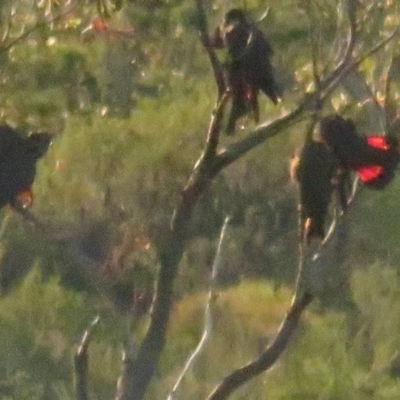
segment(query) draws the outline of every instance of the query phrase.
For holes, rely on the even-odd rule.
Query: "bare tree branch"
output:
[[[388,43],[396,37],[400,30],[400,26],[390,35],[375,46],[370,50],[353,61],[350,59],[346,63],[340,62],[336,68],[326,78],[321,80],[320,85],[320,90],[306,94],[298,106],[288,114],[282,117],[277,119],[266,125],[260,125],[246,135],[246,137],[228,147],[217,155],[214,165],[215,169],[213,172],[214,177],[222,168],[232,163],[257,146],[291,126],[309,117],[309,116],[321,102],[325,101],[337,87],[345,76],[351,71],[355,69],[364,61],[380,50]]]
[[[312,3],[308,2],[306,8],[308,18],[309,22],[309,35],[311,43],[310,42],[311,48],[312,68],[314,81],[316,90],[320,89],[319,88],[320,80],[321,75],[320,77],[318,62],[319,47],[318,44],[316,28],[315,26],[317,21],[316,20],[311,9],[311,4]]]
[[[187,185],[182,192],[182,198],[173,216],[170,230],[164,234],[163,241],[160,245],[159,253],[160,267],[156,285],[154,302],[148,331],[138,350],[135,358],[128,356],[124,358],[123,370],[119,380],[119,384],[115,400],[141,400],[153,375],[162,350],[165,346],[167,325],[174,297],[173,286],[179,262],[183,254],[187,228],[193,208],[199,197],[210,183],[214,177],[211,173],[215,159],[212,148],[217,144],[212,144],[208,141],[206,149],[197,164]],[[216,112],[211,120],[209,131],[209,137],[213,138],[218,137],[221,124],[222,111]]]
[[[157,282],[150,324],[146,335],[140,346],[135,358],[125,357],[123,371],[120,378],[120,387],[114,400],[141,400],[155,371],[158,360],[165,344],[168,320],[174,297],[173,286],[179,263],[183,253],[187,236],[186,231],[195,205],[202,194],[222,169],[241,157],[248,151],[291,126],[309,116],[320,102],[325,100],[337,86],[348,71],[357,66],[361,60],[351,62],[353,49],[355,44],[355,34],[352,30],[344,58],[326,79],[321,81],[321,86],[319,91],[306,94],[298,106],[288,114],[271,122],[270,124],[258,127],[241,140],[229,146],[224,150],[215,154],[218,141],[225,102],[220,93],[216,111],[211,120],[205,149],[197,163],[185,187],[182,192],[182,196],[173,216],[170,230],[164,233],[159,248],[160,267]],[[254,365],[244,369],[243,375],[239,373],[241,383],[253,376],[262,368],[268,368],[282,352],[292,332],[297,325],[301,313],[311,300],[312,296],[303,293],[296,295],[294,302],[271,349]],[[203,13],[201,18],[205,18],[202,1],[196,0],[198,12]],[[229,378],[226,384],[229,392],[233,390],[232,382]],[[386,43],[393,38],[394,34],[383,42]],[[207,46],[210,42],[204,41],[203,44]],[[201,30],[206,29],[206,23]],[[381,43],[379,48],[385,44]],[[377,45],[375,51],[379,50]]]
[[[172,218],[170,230],[163,235],[162,242],[159,247],[159,253],[160,267],[156,285],[154,302],[149,327],[146,335],[140,346],[135,358],[128,357],[124,358],[124,365],[122,373],[119,379],[119,386],[114,400],[141,400],[153,375],[162,350],[165,346],[167,325],[174,297],[173,285],[177,272],[178,265],[183,254],[186,237],[186,232],[192,211],[200,196],[211,183],[214,176],[216,155],[215,155],[221,129],[224,108],[228,97],[222,84],[222,72],[214,51],[210,43],[207,28],[206,17],[202,0],[195,0],[200,22],[199,28],[201,33],[202,42],[206,49],[213,67],[218,89],[218,100],[216,109],[211,118],[205,148],[193,171],[188,183],[182,192],[181,200],[176,209]]]
[[[207,135],[206,146],[203,158],[210,159],[215,157],[219,141],[219,138],[221,130],[221,125],[223,116],[223,112],[226,106],[226,104],[229,98],[229,94],[226,90],[221,97],[212,115],[211,123],[210,124]]]
[[[398,35],[400,31],[400,27],[397,27],[388,37],[384,39],[371,49],[358,57],[353,61],[346,64],[340,63],[338,66],[329,77],[321,83],[323,93],[322,96],[323,98],[327,98],[337,86],[346,75],[351,71],[357,68],[360,64],[383,48],[387,44],[391,41]]]
[[[330,86],[334,82],[338,80],[340,81],[342,73],[351,62],[353,56],[353,52],[355,48],[357,40],[357,25],[356,20],[357,0],[347,0],[347,14],[349,19],[350,25],[349,38],[348,36],[347,46],[344,55],[342,59],[339,63],[334,69],[332,73],[326,78],[323,84],[324,87]]]
[[[170,229],[164,235],[163,242],[159,244],[159,253],[160,267],[157,282],[156,293],[149,327],[146,335],[140,346],[136,355],[129,354],[125,357],[119,386],[115,400],[142,400],[150,381],[155,372],[158,361],[165,344],[168,321],[174,298],[173,284],[177,273],[177,269],[183,253],[186,239],[186,232],[192,211],[199,198],[214,178],[222,169],[242,156],[250,150],[303,119],[307,118],[313,112],[320,101],[326,99],[337,86],[348,71],[358,66],[362,59],[351,62],[355,43],[355,28],[352,27],[345,57],[325,80],[321,79],[319,87],[313,93],[307,94],[297,107],[288,114],[264,126],[259,126],[246,137],[219,153],[217,149],[223,113],[227,100],[221,69],[207,32],[207,22],[202,0],[195,0],[199,18],[200,36],[211,62],[218,89],[218,103],[209,127],[205,149],[182,193],[182,198],[176,209]],[[225,379],[209,399],[223,399],[236,388],[273,364],[284,350],[299,321],[302,312],[312,300],[313,294],[307,291],[298,291],[295,296],[293,303],[286,316],[275,340],[257,360],[238,370]],[[77,386],[78,400],[86,400],[86,361],[89,332],[82,340],[76,363],[76,369],[82,372],[77,375]],[[0,52],[5,51],[33,31],[27,31],[20,37],[0,48]],[[390,37],[377,46],[373,52],[377,51],[396,35],[397,30]]]
[[[287,347],[289,341],[297,327],[302,313],[314,298],[320,298],[328,293],[335,292],[342,283],[341,276],[338,270],[343,261],[345,245],[347,241],[348,224],[347,213],[339,217],[337,211],[328,234],[323,242],[316,247],[308,245],[305,241],[300,244],[299,261],[295,292],[291,306],[280,327],[276,337],[260,356],[246,365],[237,369],[226,377],[222,381],[207,398],[207,400],[224,400],[237,389],[248,381],[271,368]],[[355,179],[353,190],[349,197],[349,205],[353,203],[357,186]]]
[[[295,296],[292,304],[282,323],[277,335],[275,339],[269,347],[254,361],[236,370],[224,379],[206,400],[225,400],[234,390],[262,372],[268,370],[276,361],[286,348],[288,343],[300,320],[301,315],[304,309],[309,305],[313,298],[310,294],[304,293],[298,296]]]
[[[222,246],[225,236],[226,231],[230,218],[226,217],[220,233],[219,241],[212,268],[211,276],[208,293],[208,298],[205,310],[205,319],[203,333],[197,346],[188,359],[171,392],[167,399],[168,400],[173,400],[186,373],[196,360],[200,354],[212,331],[213,324],[212,311],[212,307],[214,303],[216,295],[216,290],[217,278],[221,261],[221,254]]]
[[[206,13],[204,8],[204,4],[203,0],[195,0],[197,10],[198,26],[201,41],[205,50],[206,50],[213,70],[215,81],[217,85],[218,91],[218,98],[220,100],[226,89],[226,87],[222,67],[220,63],[213,47],[210,39],[208,26],[207,21]]]
[[[91,336],[92,331],[99,321],[100,318],[97,315],[90,325],[85,331],[82,337],[80,344],[74,357],[74,366],[75,388],[75,392],[76,400],[89,400],[88,389],[88,381],[87,377],[88,371],[88,356],[87,351],[89,344]]]
[[[246,153],[264,142],[282,132],[286,129],[295,124],[308,117],[308,113],[313,111],[316,105],[317,98],[313,92],[304,98],[303,102],[292,111],[284,116],[276,119],[267,125],[261,125],[257,127],[249,133],[241,140],[229,146],[218,154],[215,163],[215,170],[212,174],[216,175],[220,170],[229,165],[241,157]]]

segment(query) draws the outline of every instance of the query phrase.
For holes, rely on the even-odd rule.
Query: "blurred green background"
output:
[[[107,17],[103,2],[6,0],[0,3],[0,121],[25,132],[44,129],[57,135],[47,155],[39,161],[34,187],[33,224],[9,209],[0,210],[0,399],[31,400],[73,400],[72,356],[83,332],[97,314],[101,318],[91,341],[89,367],[91,399],[111,399],[120,369],[120,360],[135,305],[131,339],[134,349],[145,331],[158,264],[156,244],[168,226],[182,189],[202,149],[216,94],[211,68],[196,29],[195,2],[175,0],[130,0]],[[176,399],[203,399],[228,372],[257,356],[274,336],[290,304],[297,266],[297,187],[289,180],[288,165],[293,152],[304,141],[306,126],[303,122],[273,138],[224,170],[197,205],[175,289],[176,301],[171,317],[168,342],[146,399],[165,399],[170,392],[186,360],[201,336],[210,272],[222,223],[227,214],[232,217],[223,247],[218,283],[219,294],[213,307],[214,327],[208,344],[176,394]],[[344,267],[347,282],[340,293],[323,303],[315,303],[306,314],[289,348],[273,370],[260,376],[232,395],[232,399],[306,400],[400,399],[400,277],[400,208],[397,203],[400,182],[397,178],[383,193],[362,188],[351,212],[351,229]],[[212,30],[231,7],[246,7],[271,42],[278,79],[284,90],[283,102],[277,106],[262,97],[262,120],[270,120],[290,111],[313,86],[311,32],[321,73],[329,72],[342,53],[349,29],[341,1],[227,1],[204,1]],[[350,74],[325,105],[324,113],[339,112],[356,120],[362,134],[396,128],[400,90],[400,49],[396,39],[361,64],[359,72]],[[359,2],[359,54],[368,51],[398,25],[400,0]],[[220,137],[224,147],[247,134],[242,130],[233,137]],[[370,102],[373,93],[381,107]],[[250,129],[254,124],[249,119],[244,125]]]

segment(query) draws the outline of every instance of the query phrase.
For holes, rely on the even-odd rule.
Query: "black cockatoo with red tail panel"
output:
[[[395,171],[400,160],[399,147],[398,139],[394,136],[384,135],[361,136],[357,131],[356,127],[353,121],[349,119],[345,119],[338,115],[332,115],[323,118],[320,123],[320,138],[331,148],[338,160],[341,168],[346,171],[355,171],[364,185],[371,188],[379,189],[383,189],[391,182],[395,175]]]
[[[231,93],[232,101],[230,114],[226,129],[226,134],[234,134],[237,120],[248,114],[252,114],[256,122],[259,123],[259,114],[258,95],[260,90],[271,99],[272,103],[277,104],[282,95],[274,76],[274,69],[270,60],[273,54],[272,48],[264,35],[248,17],[243,10],[235,8],[226,13],[223,24],[216,29],[213,42],[216,48],[227,48],[228,55],[224,65],[227,86]]]
[[[16,130],[8,126],[0,126],[0,208],[6,205],[10,205],[14,207],[24,207],[32,203],[33,197],[31,189],[36,173],[36,163],[47,151],[52,139],[52,135],[44,132],[31,133],[29,136],[25,136]]]
[[[292,174],[299,183],[300,189],[300,208],[305,225],[302,230],[308,242],[314,237],[322,240],[325,234],[324,230],[325,222],[333,192],[336,191],[341,211],[346,211],[351,188],[351,173],[357,173],[361,182],[367,187],[382,190],[393,180],[400,158],[398,141],[395,137],[382,135],[360,136],[353,121],[337,115],[330,115],[321,119],[319,127],[319,138],[308,143],[299,151],[292,163]]]

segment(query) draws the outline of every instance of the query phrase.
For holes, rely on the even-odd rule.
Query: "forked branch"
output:
[[[353,61],[354,40],[351,35],[344,58],[326,78],[321,80],[318,90],[307,94],[296,108],[286,115],[279,118],[266,125],[260,126],[235,143],[219,153],[217,148],[221,127],[222,117],[226,102],[222,97],[220,84],[218,80],[220,70],[208,38],[206,16],[202,0],[195,0],[200,22],[200,36],[210,58],[219,92],[216,111],[212,117],[204,150],[196,165],[182,193],[181,199],[174,213],[170,230],[164,233],[159,246],[159,254],[160,266],[153,309],[148,331],[138,350],[135,359],[125,359],[123,372],[120,379],[121,385],[115,400],[142,400],[155,370],[158,360],[165,345],[167,326],[174,298],[173,287],[178,268],[185,246],[187,230],[192,212],[199,198],[221,170],[235,161],[260,144],[298,122],[310,116],[321,101],[326,99],[350,70],[357,67],[359,60]],[[234,390],[236,379],[242,383],[272,365],[282,352],[299,320],[301,313],[310,302],[312,298],[311,294],[303,293],[297,295],[282,325],[276,340],[257,361],[234,373],[223,382],[211,399],[221,399]],[[395,36],[394,34],[381,43],[381,47]]]
[[[349,59],[345,64],[342,60],[338,65],[326,78],[321,80],[320,85],[320,89],[310,93],[307,93],[296,108],[284,116],[277,119],[268,124],[258,126],[247,134],[244,138],[229,146],[223,151],[218,154],[215,161],[217,173],[226,166],[236,161],[246,153],[259,145],[269,139],[284,131],[291,126],[309,117],[319,105],[327,99],[338,86],[347,74],[354,70],[364,61],[380,50],[388,43],[398,36],[400,30],[399,26],[388,36],[367,52],[354,59]]]

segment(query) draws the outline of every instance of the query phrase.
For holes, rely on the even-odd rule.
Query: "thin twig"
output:
[[[88,372],[88,354],[87,352],[92,332],[94,328],[100,320],[99,316],[96,316],[89,326],[85,331],[82,337],[80,344],[74,357],[74,368],[75,386],[75,390],[76,400],[89,400],[88,389],[88,382],[87,378]]]
[[[210,157],[205,157],[203,152],[182,193],[182,197],[174,213],[171,228],[164,236],[159,248],[159,254],[160,266],[152,315],[148,330],[139,348],[134,360],[125,360],[122,374],[120,380],[121,384],[115,400],[141,400],[144,396],[151,379],[155,372],[157,363],[166,342],[167,325],[174,298],[173,288],[178,269],[178,265],[184,252],[187,230],[191,215],[198,199],[222,169],[244,155],[248,151],[301,120],[307,118],[315,107],[317,101],[325,96],[338,85],[345,74],[352,58],[353,39],[349,39],[347,62],[342,63],[332,72],[330,81],[321,81],[322,96],[318,93],[311,93],[306,95],[303,100],[293,111],[265,126],[258,127],[242,140],[230,146],[225,150]],[[295,299],[274,342],[260,358],[242,369],[243,373],[235,372],[222,383],[221,387],[222,393],[230,393],[237,387],[272,365],[280,355],[286,346],[290,337],[298,323],[302,312],[312,299],[310,293],[296,293]],[[203,1],[195,0],[199,12],[203,12]],[[214,400],[221,399],[225,397],[210,397]]]
[[[355,69],[367,59],[376,53],[380,50],[387,44],[391,41],[399,34],[400,30],[400,25],[386,38],[384,39],[368,51],[357,58],[352,62],[345,64],[340,63],[340,64],[335,70],[331,77],[329,77],[324,81],[321,84],[323,92],[321,96],[322,99],[329,97],[332,92],[338,85],[345,76],[350,72]]]
[[[66,11],[65,11],[58,15],[48,20],[43,21],[38,23],[29,29],[27,30],[19,36],[10,41],[9,43],[0,45],[0,54],[8,51],[15,45],[26,38],[32,33],[40,28],[48,25],[57,21],[61,19],[75,9],[78,4],[78,2],[77,2]]]
[[[224,400],[237,389],[248,381],[271,368],[286,348],[299,323],[302,313],[313,299],[337,287],[339,283],[337,275],[337,266],[341,264],[344,245],[347,241],[346,234],[347,230],[346,221],[347,213],[334,220],[331,233],[322,246],[318,247],[315,251],[305,243],[300,247],[300,251],[295,293],[293,297],[292,304],[280,327],[276,337],[260,356],[246,365],[237,369],[227,376],[214,390],[206,400]],[[351,199],[355,196],[352,192]]]
[[[338,80],[340,81],[342,72],[350,63],[353,56],[353,52],[355,48],[357,40],[357,34],[356,11],[357,11],[356,0],[348,0],[347,14],[349,19],[350,25],[350,30],[346,49],[344,55],[342,59],[330,75],[326,79],[320,86],[330,86],[330,84]],[[338,85],[336,83],[335,87]]]
[[[317,44],[315,38],[315,21],[312,17],[312,13],[309,5],[307,8],[307,13],[309,18],[310,28],[311,47],[312,65],[313,76],[316,96],[316,106],[314,112],[311,113],[311,118],[306,133],[306,142],[311,142],[314,129],[316,125],[323,107],[323,103],[328,97],[323,95],[321,80],[321,74],[319,73],[318,62],[318,53]],[[355,47],[357,36],[356,37],[357,27],[356,17],[357,9],[356,1],[352,0],[347,0],[347,16],[350,22],[350,29],[348,43],[344,56],[337,68],[331,73],[332,79],[335,79],[336,74],[340,75],[339,69],[344,66],[350,62]]]
[[[397,36],[400,30],[399,26],[395,31],[367,52],[353,61],[349,60],[345,63],[340,62],[339,64],[326,79],[322,79],[320,86],[321,93],[317,92],[308,93],[294,110],[284,116],[276,119],[270,123],[265,125],[261,125],[252,130],[241,140],[229,146],[223,151],[218,154],[215,163],[215,175],[225,166],[229,165],[260,144],[282,132],[289,127],[309,117],[309,114],[312,113],[316,106],[320,102],[324,102],[338,86],[343,78],[351,71],[359,66],[364,61],[378,51]]]
[[[320,82],[320,76],[318,64],[318,57],[319,51],[318,44],[316,38],[316,29],[315,27],[316,23],[315,18],[313,18],[312,12],[310,9],[310,4],[308,4],[307,10],[307,14],[309,21],[309,34],[311,42],[311,48],[312,68],[313,76],[316,90],[320,89],[319,88]]]
[[[212,307],[214,303],[216,295],[217,275],[218,277],[219,268],[221,264],[221,251],[227,228],[230,218],[226,217],[223,224],[220,235],[216,253],[214,259],[208,293],[208,298],[205,311],[205,317],[203,333],[197,346],[188,359],[173,388],[167,400],[173,400],[185,375],[189,369],[197,359],[204,347],[211,334],[213,326],[212,311]]]

